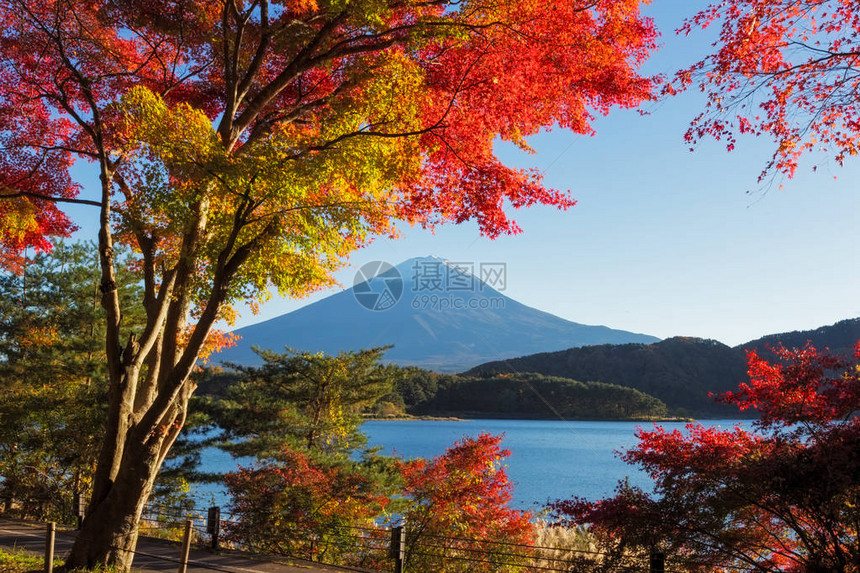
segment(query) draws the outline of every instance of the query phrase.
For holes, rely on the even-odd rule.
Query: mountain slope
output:
[[[743,354],[717,341],[685,337],[676,337],[652,344],[604,345],[570,349],[559,352],[545,353],[481,365],[468,371],[467,375],[490,375],[505,372],[535,372],[546,375],[564,377],[584,381],[598,381],[630,387],[651,395],[665,402],[671,409],[682,408],[696,414],[716,414],[722,411],[722,407],[715,407],[707,397],[708,392],[723,392],[734,388],[745,379],[746,366]]]
[[[451,376],[441,378],[432,396],[411,407],[409,412],[413,414],[473,417],[544,419],[650,419],[667,416],[667,406],[655,398],[632,388],[599,382],[584,382],[532,373],[521,373],[513,375],[507,374],[486,378]]]
[[[824,326],[813,330],[795,331],[765,336],[761,338],[740,345],[736,348],[744,350],[755,350],[764,356],[768,346],[773,347],[780,343],[787,347],[803,347],[807,342],[811,342],[818,349],[828,348],[835,353],[844,354],[850,353],[854,345],[860,338],[860,318],[841,320],[833,325]]]
[[[456,372],[484,362],[535,352],[596,344],[657,341],[655,337],[598,326],[582,325],[524,305],[504,295],[485,282],[436,258],[409,259],[396,267],[369,269],[382,272],[376,277],[295,311],[267,321],[235,330],[241,339],[237,346],[218,355],[215,360],[251,365],[260,363],[250,347],[255,346],[280,351],[286,346],[301,350],[333,352],[393,344],[385,358],[400,364],[418,366],[443,372]]]
[[[753,349],[766,352],[766,346],[780,342],[789,347],[801,347],[809,341],[818,348],[829,347],[836,352],[847,352],[860,337],[860,319],[851,319],[814,330],[770,335],[732,348],[716,341],[684,337],[677,337],[651,344],[603,345],[538,354],[484,364],[467,371],[466,375],[488,376],[508,372],[533,372],[585,381],[599,381],[631,387],[651,395],[663,401],[671,408],[683,408],[694,414],[711,416],[736,415],[738,410],[716,404],[708,397],[709,393],[719,394],[736,388],[739,383],[747,380],[746,367],[746,350]]]

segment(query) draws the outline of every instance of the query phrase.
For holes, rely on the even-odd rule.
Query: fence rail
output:
[[[181,573],[188,564],[187,549],[192,543],[217,551],[226,549],[242,553],[307,560],[363,571],[391,571],[395,573],[460,570],[509,573],[542,572],[570,573],[589,570],[589,563],[596,568],[607,555],[599,551],[508,542],[499,540],[440,535],[411,530],[403,525],[390,528],[380,527],[342,526],[329,530],[326,535],[306,532],[303,545],[307,550],[302,554],[272,543],[261,545],[241,537],[241,522],[217,506],[201,512],[190,505],[178,506],[151,503],[144,507],[141,517],[141,535],[183,542],[185,558],[165,559],[176,562]],[[611,571],[651,573],[672,573],[666,566],[666,557],[656,550],[641,558],[642,565],[617,565]],[[62,522],[78,526],[84,503],[76,499],[70,508],[67,504],[62,507],[73,510]],[[338,555],[338,564],[326,559],[330,555]]]

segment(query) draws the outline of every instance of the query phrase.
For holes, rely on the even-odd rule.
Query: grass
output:
[[[0,548],[0,573],[43,573],[44,569],[44,557],[35,553],[21,549],[9,550],[4,548]],[[115,573],[115,568],[111,566],[99,566],[85,573]],[[57,556],[54,560],[54,570],[60,568],[63,564],[63,560]],[[74,570],[69,573],[84,573],[84,570]]]
[[[531,563],[532,567],[544,567],[552,569],[561,569],[565,563],[573,563],[579,558],[593,556],[597,556],[598,549],[593,536],[587,528],[581,526],[577,527],[556,527],[540,519],[536,524],[536,539],[534,545],[541,548],[536,550]]]
[[[44,571],[44,557],[30,552],[19,549],[12,550],[0,549],[0,573],[18,573],[39,572]],[[54,568],[60,567],[63,563],[61,559],[57,558],[54,562]]]

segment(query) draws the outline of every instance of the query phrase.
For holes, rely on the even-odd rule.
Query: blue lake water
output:
[[[611,495],[618,481],[627,477],[632,485],[650,488],[650,480],[646,474],[620,460],[616,453],[636,444],[635,431],[637,427],[651,428],[654,424],[637,422],[516,420],[486,420],[460,421],[368,421],[361,426],[369,441],[369,445],[382,447],[382,453],[395,454],[404,458],[421,457],[430,458],[440,455],[457,440],[484,432],[504,435],[502,446],[512,452],[506,461],[508,476],[514,485],[513,506],[523,509],[537,509],[550,500],[576,496],[595,499]],[[227,472],[236,468],[237,461],[219,450],[211,449],[203,453],[203,470],[208,471]],[[195,487],[194,496],[204,505],[213,502],[226,506],[226,496],[220,487],[208,485]],[[707,426],[733,427],[736,423],[748,427],[750,421],[722,420],[708,420],[701,422]],[[685,423],[660,423],[665,429],[684,428]],[[247,466],[254,460],[244,459],[237,462]]]

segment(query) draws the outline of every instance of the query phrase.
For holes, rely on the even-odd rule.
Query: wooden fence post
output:
[[[389,551],[390,555],[394,560],[394,573],[404,573],[404,565],[406,549],[406,536],[405,525],[402,524],[391,529],[391,539]]]
[[[183,539],[182,544],[182,553],[178,573],[186,573],[187,565],[189,560],[192,526],[193,524],[191,519],[186,519]]]
[[[55,542],[56,522],[49,522],[47,525],[45,545],[45,558],[44,569],[45,573],[52,573],[53,569],[54,552]]]
[[[216,506],[208,508],[207,523],[207,531],[211,537],[211,546],[213,550],[218,550],[219,546],[220,524],[220,507]]]
[[[80,529],[82,524],[83,519],[86,513],[86,503],[84,497],[81,493],[75,493],[73,499],[73,512],[75,517],[77,521],[77,528]]]
[[[665,573],[665,557],[664,553],[656,550],[652,550],[650,554],[650,562],[649,573]]]

